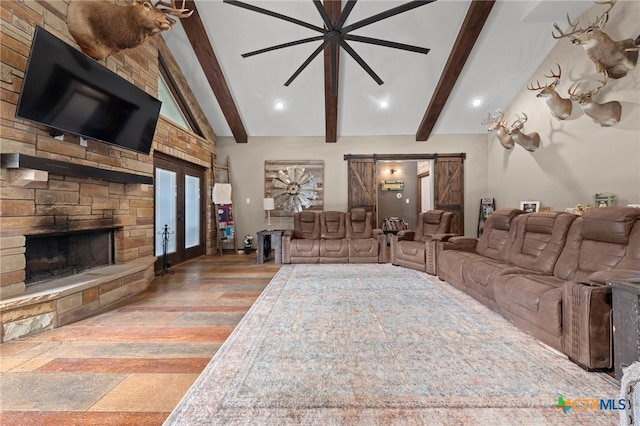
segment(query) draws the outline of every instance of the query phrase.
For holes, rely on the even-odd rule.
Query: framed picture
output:
[[[540,201],[521,201],[520,204],[520,209],[524,211],[526,213],[534,213],[539,211],[540,209]]]

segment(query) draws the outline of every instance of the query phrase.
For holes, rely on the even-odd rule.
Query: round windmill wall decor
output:
[[[317,188],[317,181],[313,174],[303,167],[295,166],[289,166],[284,169],[278,170],[277,176],[272,182],[271,195],[274,199],[276,206],[291,214],[300,212],[304,209],[308,209],[311,205],[311,201],[316,199],[318,195]]]

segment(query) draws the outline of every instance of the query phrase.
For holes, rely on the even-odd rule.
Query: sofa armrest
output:
[[[441,243],[441,250],[458,250],[470,252],[475,252],[476,246],[478,241],[477,238],[460,236],[455,236],[448,239],[448,241]]]
[[[415,231],[409,230],[401,230],[394,236],[397,237],[397,240],[400,241],[406,240],[413,241],[415,236]]]
[[[285,230],[282,236],[282,263],[287,264],[291,263],[291,256],[290,247],[293,236],[294,230]]]
[[[378,239],[376,238],[381,235],[384,236],[384,232],[380,229],[373,229],[372,233],[374,238]]]
[[[636,278],[640,283],[640,271],[632,270],[608,270],[606,271],[598,271],[591,274],[588,278],[589,282],[584,284],[595,285],[606,285],[608,281],[621,280],[626,280]]]
[[[612,367],[612,319],[611,288],[607,286],[595,285],[588,285],[578,282],[567,281],[563,283],[562,312],[562,348],[571,360],[589,370],[600,369],[608,369]]]
[[[453,233],[440,233],[442,234],[437,234],[433,235],[431,239],[434,241],[446,242],[447,241],[451,238],[460,235]]]

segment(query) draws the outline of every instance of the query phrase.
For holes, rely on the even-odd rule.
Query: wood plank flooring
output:
[[[0,425],[161,425],[166,418],[279,269],[279,265],[269,263],[258,265],[254,254],[228,254],[203,257],[174,267],[172,273],[155,279],[148,290],[109,312],[60,328],[0,345]]]

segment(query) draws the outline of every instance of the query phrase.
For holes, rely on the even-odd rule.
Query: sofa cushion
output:
[[[320,212],[320,223],[321,233],[320,238],[325,239],[341,239],[346,238],[345,213],[337,211]]]
[[[569,213],[551,212],[539,212],[521,215],[515,219],[516,233],[514,241],[509,251],[508,260],[514,265],[534,271],[551,275],[556,262],[565,244],[569,227],[577,216]]]
[[[320,235],[319,216],[315,211],[302,211],[294,215],[294,239],[319,239]]]
[[[517,324],[520,328],[544,342],[559,350],[562,350],[562,305],[563,293],[562,288],[564,281],[553,276],[536,274],[516,273],[497,276],[494,283],[495,300],[499,310],[504,316]]]
[[[621,244],[628,244],[630,232],[637,220],[640,220],[640,209],[634,208],[596,208],[588,211],[583,214],[583,218],[584,222],[582,231],[584,239]]]
[[[320,263],[348,263],[349,259],[349,247],[347,239],[320,239]]]
[[[625,207],[607,207],[594,209],[584,213],[584,215],[573,222],[569,230],[566,243],[554,269],[554,275],[565,280],[584,282],[589,282],[589,276],[594,272],[615,269],[635,269],[640,270],[640,266],[633,259],[634,254],[626,255],[630,245],[632,253],[637,249],[637,238],[640,238],[640,234],[633,232],[634,225],[640,220],[640,209]],[[609,236],[604,233],[603,229],[611,229],[615,235]]]
[[[319,254],[320,240],[304,239],[291,239],[289,246],[290,263],[318,263],[319,259]]]
[[[375,238],[361,238],[359,239],[355,239],[349,240],[349,262],[352,263],[379,262],[380,241]]]
[[[369,238],[373,237],[372,213],[362,208],[355,208],[350,211],[346,218],[346,234],[347,238],[356,239]]]
[[[509,265],[503,262],[486,258],[480,259],[470,259],[462,264],[462,276],[465,283],[466,290],[470,295],[479,300],[486,305],[493,308],[495,307],[493,284],[496,276]]]
[[[481,255],[497,260],[503,261],[507,259],[508,251],[515,235],[515,227],[510,234],[512,220],[523,212],[517,209],[502,209],[496,211],[489,216],[484,226],[482,235],[478,240],[476,247],[476,252]]]

